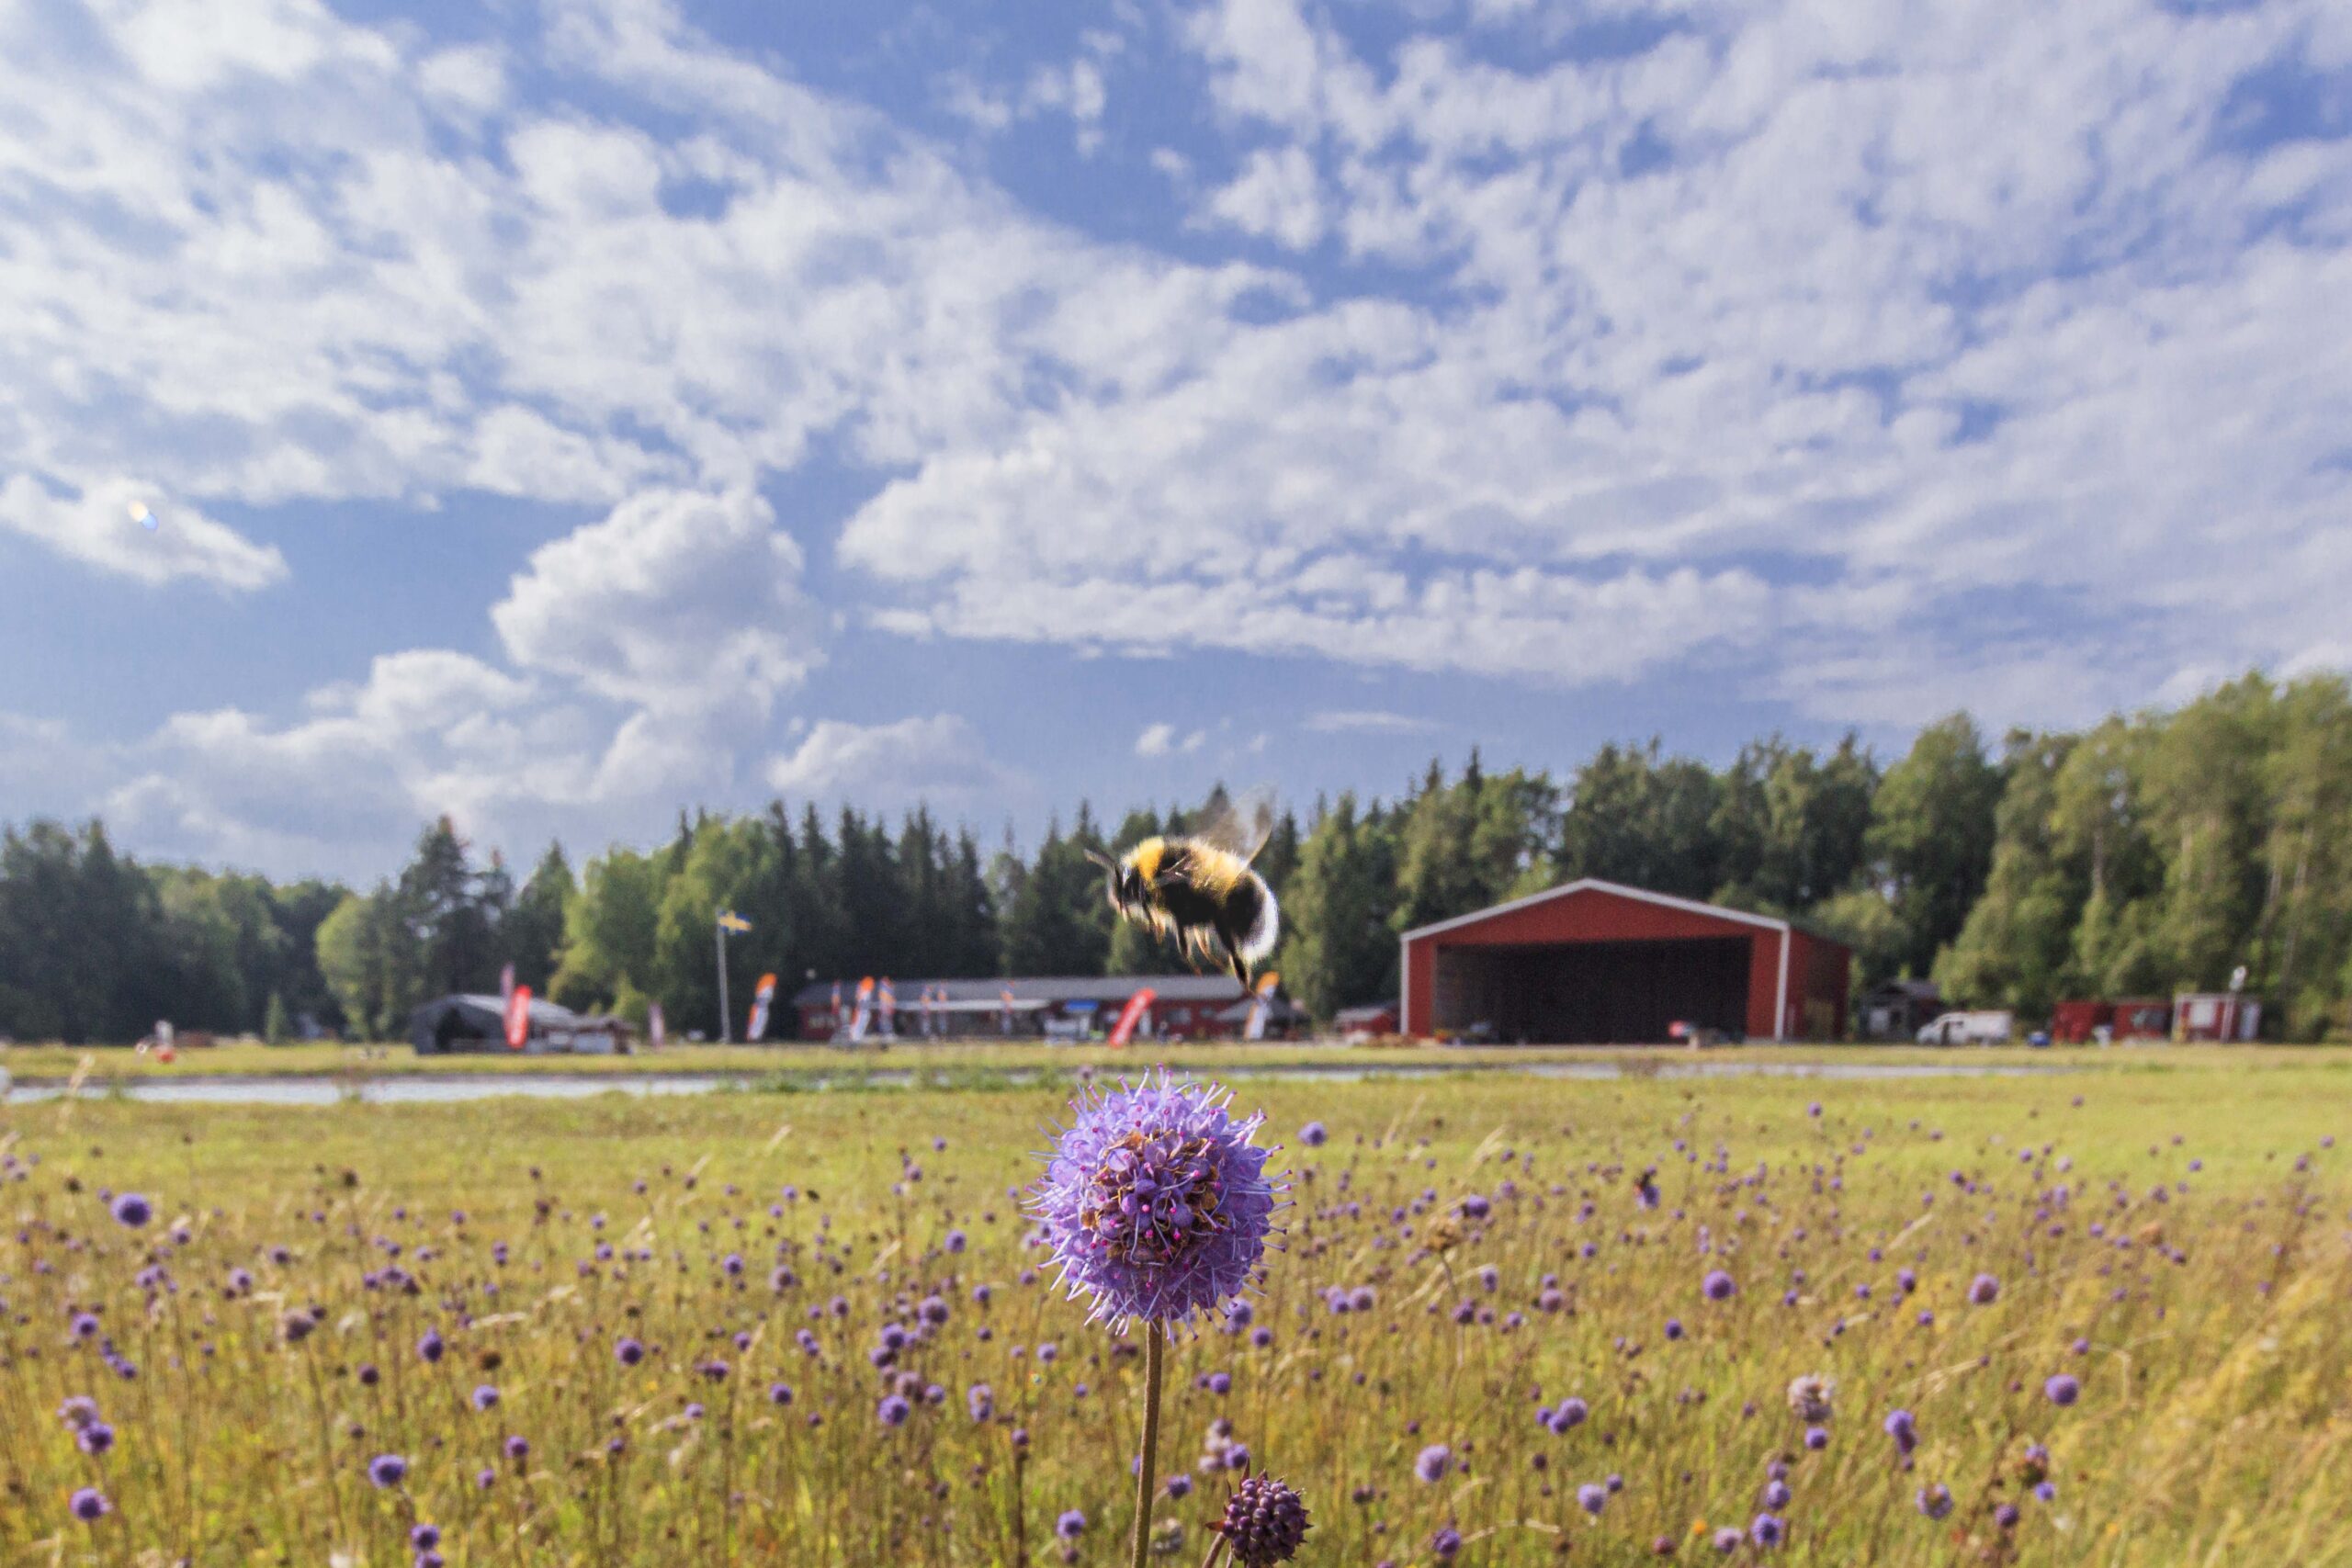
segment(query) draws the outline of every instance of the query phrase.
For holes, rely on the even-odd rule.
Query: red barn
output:
[[[1846,1019],[1850,953],[1843,944],[1781,919],[1590,878],[1409,931],[1402,935],[1403,1030],[1411,1035],[1460,1034],[1484,1025],[1495,1039],[1552,1043],[1630,1043],[1665,1042],[1676,1021],[1754,1041],[1838,1038]]]

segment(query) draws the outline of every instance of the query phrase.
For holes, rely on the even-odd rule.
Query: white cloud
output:
[[[803,798],[837,796],[873,803],[909,804],[918,800],[949,804],[995,798],[1020,786],[1019,775],[989,760],[977,730],[960,716],[942,714],[871,726],[830,719],[815,723],[794,750],[772,760],[764,773],[769,785],[780,792]]]
[[[1316,733],[1354,733],[1401,734],[1423,732],[1436,728],[1431,721],[1385,710],[1322,710],[1308,715],[1303,722],[1304,728]]]
[[[797,684],[816,659],[820,611],[798,592],[803,556],[794,539],[775,527],[772,509],[757,495],[741,491],[720,493],[648,491],[629,498],[606,517],[537,549],[491,615],[510,657],[520,666],[568,675],[598,695],[650,708],[670,710],[746,705],[763,716],[774,695]]]
[[[1140,734],[1134,748],[1136,756],[1146,758],[1155,758],[1167,755],[1173,750],[1176,731],[1173,725],[1162,722],[1148,726]]]
[[[275,547],[259,545],[196,509],[177,506],[150,488],[122,477],[95,481],[74,497],[62,497],[30,476],[18,474],[0,484],[0,530],[13,531],[84,564],[154,587],[186,578],[233,592],[250,592],[284,581],[288,572],[283,556]]]
[[[1292,250],[1306,250],[1322,237],[1326,223],[1317,174],[1312,158],[1297,145],[1271,150],[1261,149],[1250,154],[1238,176],[1209,198],[1209,212],[1242,231],[1272,239]]]

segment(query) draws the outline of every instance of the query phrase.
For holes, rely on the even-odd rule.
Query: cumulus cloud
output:
[[[76,495],[61,495],[28,475],[17,474],[0,483],[0,526],[98,570],[154,587],[186,578],[230,592],[251,592],[283,581],[288,573],[283,556],[275,547],[259,545],[198,510],[176,506],[147,487],[122,477],[94,481]]]
[[[802,553],[791,536],[778,529],[769,503],[750,491],[707,492],[651,491],[634,495],[605,517],[537,549],[491,615],[508,654],[520,666],[568,675],[596,694],[653,709],[673,710],[746,704],[763,714],[774,695],[797,683],[817,658],[817,609],[800,596]]]
[[[960,715],[941,714],[870,726],[829,719],[814,724],[794,750],[772,759],[765,771],[766,781],[777,792],[800,796],[837,796],[877,803],[903,804],[921,799],[954,804],[997,797],[1019,784],[1017,774],[990,760],[976,729]]]

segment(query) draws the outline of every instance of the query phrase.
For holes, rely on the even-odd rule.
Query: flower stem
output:
[[[1146,1394],[1140,1464],[1136,1479],[1136,1502],[1131,1557],[1132,1568],[1146,1568],[1148,1553],[1152,1504],[1157,1491],[1156,1474],[1163,1362],[1164,1337],[1159,1323],[1146,1321]]]

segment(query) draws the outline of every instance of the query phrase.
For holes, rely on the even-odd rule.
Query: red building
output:
[[[1490,1033],[1496,1040],[1554,1043],[1663,1043],[1674,1022],[1753,1041],[1838,1038],[1844,1032],[1850,960],[1847,946],[1785,920],[1586,878],[1552,890],[1406,932],[1402,940],[1403,1032],[1414,1035]]]

